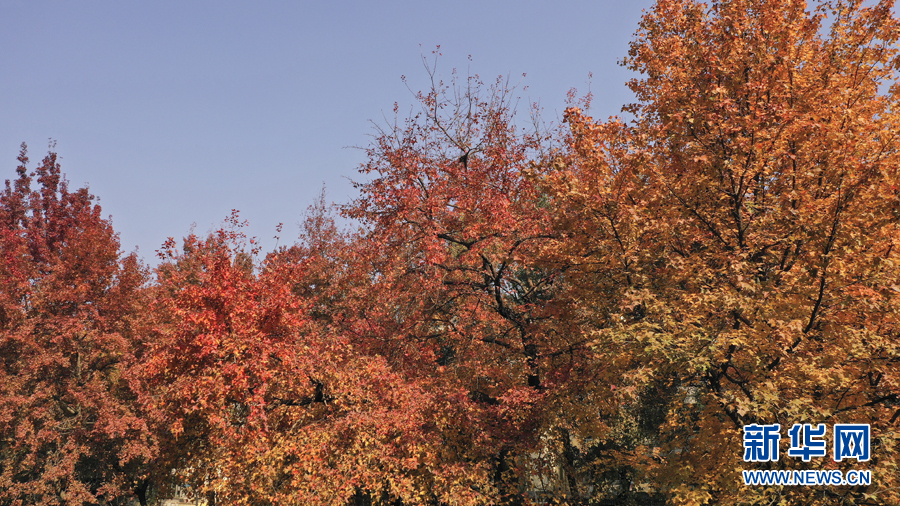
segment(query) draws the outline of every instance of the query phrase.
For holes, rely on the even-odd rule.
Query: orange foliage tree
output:
[[[898,323],[900,288],[900,183],[898,150],[897,23],[889,0],[868,7],[861,1],[818,2],[811,13],[805,0],[717,1],[707,5],[687,0],[661,0],[644,17],[625,64],[643,75],[629,84],[639,102],[627,108],[635,120],[596,122],[575,107],[566,112],[572,135],[567,168],[547,173],[544,180],[559,210],[555,217],[562,238],[554,249],[588,315],[586,325],[618,406],[615,456],[633,469],[633,480],[677,504],[895,504],[900,502],[897,421],[900,414]],[[842,423],[871,423],[872,461],[835,463],[830,457],[807,462],[784,456],[757,468],[788,469],[871,469],[873,485],[852,487],[744,487],[739,470],[756,466],[742,461],[742,426],[780,423],[784,439],[793,423],[829,424]]]
[[[539,266],[540,246],[549,240],[552,209],[533,174],[551,139],[547,135],[522,133],[513,126],[508,92],[500,82],[485,93],[474,79],[466,91],[454,96],[439,84],[421,96],[422,114],[382,132],[371,148],[364,171],[375,176],[361,185],[362,197],[343,209],[347,216],[361,220],[365,230],[349,235],[338,233],[320,201],[307,221],[301,244],[272,253],[257,269],[244,263],[233,232],[221,231],[206,241],[188,238],[181,253],[170,244],[158,273],[152,324],[155,348],[145,370],[156,403],[174,423],[165,445],[177,449],[171,463],[190,483],[220,501],[335,504],[400,501],[404,504],[454,504],[523,503],[540,491],[556,465],[573,466],[575,461],[559,462],[551,447],[570,446],[570,437],[555,408],[574,395],[572,385],[590,381],[583,336],[566,324],[569,307],[557,281],[560,272]]]
[[[505,82],[442,83],[431,71],[432,89],[419,95],[419,114],[380,129],[368,150],[359,197],[340,211],[361,225],[356,233],[341,232],[321,196],[306,218],[300,242],[257,260],[258,248],[244,237],[238,213],[206,240],[190,235],[179,250],[170,239],[149,287],[134,258],[119,259],[116,237],[85,190],[68,193],[52,153],[36,172],[41,188],[32,192],[23,159],[18,180],[0,196],[0,375],[0,504],[88,504],[121,502],[130,490],[146,503],[149,485],[179,484],[214,504],[598,504],[900,504],[898,334],[900,191],[896,71],[900,30],[890,2],[820,1],[810,7],[805,0],[728,0],[702,4],[689,0],[661,0],[645,15],[625,64],[642,75],[630,83],[638,102],[625,108],[633,120],[596,121],[574,106],[565,112],[569,130],[523,130],[515,125],[515,106]],[[783,440],[794,423],[865,423],[871,426],[871,461],[788,458],[764,463],[743,462],[743,426],[780,423]],[[747,487],[740,482],[742,469],[872,470],[872,485],[817,487]]]
[[[557,464],[543,450],[550,440],[565,439],[553,416],[555,404],[569,395],[570,379],[584,369],[581,334],[570,332],[565,315],[569,309],[558,281],[560,272],[540,265],[541,246],[551,238],[552,208],[532,174],[554,146],[555,132],[525,131],[515,125],[512,93],[502,79],[487,87],[472,76],[464,84],[439,82],[432,73],[432,89],[417,96],[422,109],[417,115],[384,128],[368,151],[368,162],[361,171],[372,179],[360,185],[361,197],[343,209],[346,215],[359,220],[365,228],[362,267],[372,278],[366,300],[361,300],[356,319],[365,325],[350,329],[365,346],[387,358],[394,369],[439,395],[443,413],[460,413],[456,419],[440,418],[443,446],[437,458],[456,462],[468,474],[470,503],[500,502],[519,503],[541,491],[541,477]],[[452,502],[458,493],[445,489],[433,501]]]

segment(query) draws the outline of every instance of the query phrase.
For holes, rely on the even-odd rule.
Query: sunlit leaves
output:
[[[133,255],[120,260],[116,235],[86,189],[69,192],[54,153],[50,153],[32,174],[28,173],[24,145],[19,158],[18,178],[0,194],[0,410],[0,504],[95,504],[99,501],[112,502],[146,492],[146,477],[156,449],[127,372],[137,350],[133,324],[144,275]]]
[[[897,407],[896,361],[897,297],[890,287],[896,284],[897,193],[896,100],[893,91],[898,26],[887,1],[869,9],[860,2],[821,3],[808,13],[807,1],[715,2],[708,6],[688,1],[661,1],[645,16],[625,64],[643,75],[630,84],[639,101],[626,109],[636,117],[628,127],[616,121],[597,123],[575,108],[566,116],[572,129],[573,163],[569,169],[546,178],[563,210],[561,225],[572,232],[559,248],[582,276],[576,278],[594,317],[598,346],[615,351],[611,380],[621,377],[619,389],[638,393],[636,406],[647,404],[653,383],[667,386],[665,414],[652,442],[669,456],[638,465],[660,489],[682,503],[762,501],[766,491],[739,489],[736,475],[721,473],[721,467],[740,468],[739,431],[744,423],[867,422],[882,431],[880,462],[891,465],[897,442],[889,426]],[[831,497],[797,489],[782,498],[799,504],[831,504]],[[867,491],[888,504],[897,500],[889,479]],[[861,497],[862,490],[851,490],[848,497]]]

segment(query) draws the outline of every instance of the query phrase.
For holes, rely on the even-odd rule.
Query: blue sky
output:
[[[1,0],[0,11],[0,141],[0,180],[13,178],[20,142],[28,142],[32,168],[46,152],[48,139],[55,139],[64,172],[74,187],[88,185],[119,232],[123,251],[138,249],[144,259],[154,265],[154,252],[168,236],[183,237],[194,223],[199,234],[217,227],[234,207],[251,223],[250,233],[261,238],[264,251],[273,248],[276,224],[285,223],[282,244],[293,241],[303,212],[325,183],[330,201],[345,203],[356,195],[351,183],[365,154],[352,146],[367,146],[376,123],[398,103],[407,112],[413,99],[401,75],[415,91],[428,87],[421,56],[441,45],[436,71],[446,77],[454,67],[478,74],[488,82],[498,75],[511,75],[523,100],[540,101],[547,121],[555,121],[564,109],[567,90],[588,91],[588,76],[592,71],[593,112],[598,118],[615,114],[632,98],[624,83],[632,74],[616,64],[625,54],[647,0],[553,1],[366,2],[98,1],[60,2]]]

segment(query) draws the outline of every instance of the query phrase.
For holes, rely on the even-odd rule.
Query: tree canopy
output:
[[[621,118],[593,119],[586,100],[573,100],[560,126],[521,128],[508,82],[452,77],[445,83],[431,70],[432,89],[418,94],[419,112],[378,129],[369,148],[357,199],[333,209],[321,198],[309,208],[297,243],[262,255],[236,210],[218,232],[165,243],[153,272],[120,251],[116,236],[86,188],[70,193],[53,152],[29,175],[23,146],[17,177],[0,196],[0,505],[147,504],[177,489],[213,504],[432,505],[533,504],[816,505],[900,503],[900,344],[900,155],[898,151],[898,24],[891,1],[722,0],[704,4],[688,0],[660,0],[644,16],[623,64],[640,75],[628,84],[636,98]],[[837,424],[864,424],[872,430],[870,460],[786,457],[789,426],[826,424],[829,443]],[[872,471],[872,483],[813,487],[743,484],[745,470]],[[745,459],[746,426],[782,427],[782,458],[759,463]],[[341,231],[336,212],[359,227]]]

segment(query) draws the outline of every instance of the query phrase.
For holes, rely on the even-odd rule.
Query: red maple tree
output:
[[[33,173],[28,174],[26,150],[23,143],[16,178],[0,195],[0,400],[0,502],[5,504],[74,505],[112,502],[136,492],[141,496],[146,490],[147,464],[153,459],[155,447],[147,425],[135,402],[136,396],[124,373],[133,357],[132,323],[145,277],[135,256],[120,258],[117,236],[86,188],[71,192],[62,176],[56,154],[51,151]]]

